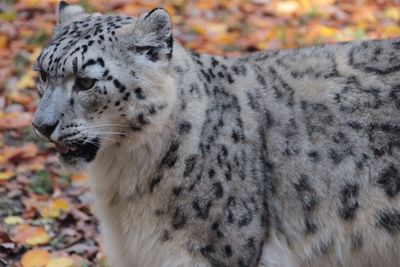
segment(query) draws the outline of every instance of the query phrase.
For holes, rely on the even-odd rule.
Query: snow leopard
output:
[[[237,57],[225,57],[202,54],[186,50],[173,38],[170,15],[163,9],[158,8],[137,17],[119,15],[87,14],[82,7],[61,1],[57,6],[58,21],[51,40],[38,57],[35,68],[38,72],[37,88],[41,98],[32,122],[35,129],[55,144],[61,162],[68,167],[87,170],[92,198],[92,208],[100,223],[100,231],[110,266],[123,267],[171,267],[342,266],[400,266],[400,260],[400,39],[369,40],[294,49],[264,51]]]

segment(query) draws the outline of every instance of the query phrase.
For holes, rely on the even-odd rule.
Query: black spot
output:
[[[154,105],[150,105],[149,110],[149,114],[153,115],[157,113],[157,111]]]
[[[129,99],[130,93],[131,92],[128,92],[124,95],[123,100],[126,101]]]
[[[385,169],[379,177],[377,182],[384,190],[388,196],[389,197],[394,197],[399,193],[400,189],[400,175],[398,170],[392,163],[390,166]]]
[[[96,61],[93,59],[88,60],[85,64],[83,64],[82,68],[85,69],[87,68],[85,67],[96,64]]]
[[[296,184],[294,184],[294,186],[298,194],[298,196],[302,203],[303,209],[306,212],[310,212],[314,210],[318,203],[319,202],[318,197],[315,191],[311,186],[309,181],[309,177],[306,175],[302,174],[301,173],[300,178]]]
[[[230,73],[227,73],[227,80],[230,84],[234,83],[234,79],[232,77]]]
[[[150,192],[153,193],[154,187],[159,184],[162,179],[162,176],[157,176],[151,180],[150,187]]]
[[[354,183],[348,183],[341,189],[340,194],[340,198],[342,206],[339,209],[339,213],[341,217],[345,220],[350,220],[354,218],[356,214],[357,209],[359,208],[359,204],[357,199],[359,194],[359,188],[358,184]]]
[[[73,67],[73,71],[75,75],[78,71],[78,66],[77,68],[78,61],[79,60],[75,57],[72,62]]]
[[[161,241],[164,242],[165,242],[171,239],[171,236],[169,231],[168,230],[164,230],[162,235],[161,237]]]
[[[320,159],[319,153],[316,151],[310,151],[307,155],[312,162],[318,162]]]
[[[157,208],[154,212],[154,213],[157,217],[161,216],[164,212],[162,210],[158,209]]]
[[[192,202],[192,206],[196,212],[197,213],[196,216],[204,220],[205,220],[208,218],[209,214],[209,209],[211,208],[212,204],[210,201],[206,203],[202,202],[200,204],[200,201],[196,199]]]
[[[181,210],[179,207],[177,208],[176,209],[173,218],[172,225],[175,230],[177,230],[182,229],[185,225],[187,220],[185,215]]]
[[[187,121],[183,121],[179,124],[178,128],[178,132],[181,136],[182,135],[189,133],[192,127],[192,125]]]
[[[224,248],[225,253],[227,257],[231,257],[232,255],[232,249],[230,245],[225,245]]]
[[[120,101],[116,101],[114,105],[117,106],[121,105],[120,104]]]
[[[387,209],[389,208],[378,211],[377,218],[377,225],[384,228],[385,230],[391,234],[399,233],[400,229],[400,213],[398,210],[394,209]]]
[[[224,235],[220,229],[220,225],[218,221],[216,221],[212,224],[211,228],[216,234],[218,238],[220,238],[224,237]]]
[[[148,124],[148,122],[145,117],[144,114],[138,114],[137,117],[138,122],[142,125],[144,125]]]
[[[172,142],[161,163],[163,165],[165,165],[170,168],[174,166],[177,160],[178,156],[177,152],[179,148],[180,144],[179,143],[175,141],[176,142]]]
[[[332,149],[330,149],[328,153],[330,158],[331,158],[332,162],[337,165],[338,164],[342,161],[343,158],[342,158],[340,154],[336,153],[338,152]]]
[[[138,88],[135,89],[134,92],[136,96],[136,98],[142,100],[146,99],[145,95],[143,93],[142,89],[138,87]]]
[[[353,232],[350,236],[351,242],[351,247],[352,251],[354,251],[358,250],[362,248],[364,242],[363,240],[363,236],[358,232],[354,233]]]
[[[211,254],[215,252],[215,249],[213,245],[209,244],[210,245],[205,246],[200,249],[201,254],[205,257],[210,257],[210,253]]]
[[[119,89],[119,92],[122,93],[126,90],[126,87],[122,84],[116,79],[114,79],[113,82],[116,88]]]
[[[105,66],[104,61],[102,58],[98,58],[97,61],[103,68]]]
[[[212,57],[211,62],[212,67],[216,67],[219,63],[218,59],[217,61],[214,57]]]
[[[265,86],[266,85],[266,81],[264,77],[260,75],[257,75],[256,79],[261,85]]]
[[[185,160],[185,164],[184,177],[186,177],[190,175],[192,173],[196,163],[196,158],[195,156],[191,156],[189,157]]]
[[[131,124],[133,125],[130,125],[130,129],[133,131],[137,132],[142,130],[142,127],[135,124]]]
[[[216,172],[215,171],[212,167],[210,170],[209,168],[208,175],[211,180],[214,176],[215,177]]]
[[[219,182],[215,182],[217,183],[213,183],[213,188],[215,197],[217,198],[221,198],[223,195],[223,188],[221,183]]]
[[[182,187],[180,186],[176,187],[173,187],[172,191],[175,196],[179,196],[180,195],[182,191]]]
[[[314,234],[317,230],[318,229],[316,225],[310,218],[306,218],[304,222],[305,224],[305,233],[308,234]]]

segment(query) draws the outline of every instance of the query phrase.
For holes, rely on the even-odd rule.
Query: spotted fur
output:
[[[70,6],[62,2],[59,6],[59,21],[51,41],[38,58],[37,68],[45,78],[37,84],[42,97],[33,123],[53,141],[77,149],[92,143],[91,153],[59,154],[65,165],[88,166],[94,211],[100,220],[102,235],[111,266],[123,267],[140,266],[234,266],[243,267],[266,266],[398,266],[400,262],[400,166],[400,40],[366,41],[291,50],[261,52],[237,58],[218,57],[189,52],[173,41],[169,16],[163,9],[156,9],[138,18],[116,15],[87,14],[78,6]],[[96,83],[88,90],[88,83],[94,79]]]

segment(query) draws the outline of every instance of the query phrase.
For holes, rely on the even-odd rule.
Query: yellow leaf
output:
[[[22,218],[19,216],[6,216],[8,217],[4,218],[4,223],[8,225],[13,225],[20,224],[24,222],[23,218]]]
[[[62,258],[58,258],[50,259],[47,264],[46,267],[73,267],[74,263],[74,262],[71,258],[67,257],[60,257]]]
[[[6,171],[0,172],[0,181],[3,180],[7,180],[15,176],[15,173],[13,171],[7,170]]]
[[[29,60],[31,63],[35,62],[40,54],[42,49],[40,48],[42,47],[35,47],[33,51],[29,56]]]
[[[29,70],[28,72],[24,74],[18,82],[16,86],[17,86],[17,89],[33,88],[35,85],[35,80],[36,72],[32,71],[34,70]]]
[[[70,210],[70,206],[68,202],[64,199],[60,198],[52,200],[47,204],[47,205],[40,209],[40,213],[42,217],[47,218],[58,218],[61,214],[63,212],[67,212]]]
[[[382,37],[384,38],[395,37],[400,35],[400,26],[398,26],[393,24],[391,25],[387,25],[383,28],[382,33]]]
[[[48,251],[41,249],[35,249],[27,252],[22,256],[21,263],[23,267],[45,267],[49,260],[49,255]]]
[[[330,37],[335,35],[337,31],[336,28],[324,26],[325,25],[321,25],[319,29],[320,35],[326,37]]]
[[[384,16],[387,18],[388,18],[392,19],[396,21],[400,20],[400,11],[399,7],[391,7],[387,8],[384,12]]]

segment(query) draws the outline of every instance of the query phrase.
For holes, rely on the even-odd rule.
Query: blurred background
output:
[[[33,134],[30,124],[38,98],[34,88],[35,73],[32,69],[32,65],[51,35],[56,18],[54,12],[57,0],[0,0],[0,266],[49,267],[62,267],[107,266],[99,242],[96,221],[89,211],[86,177],[83,173],[68,174],[58,165],[53,146],[40,140]],[[166,8],[172,16],[175,37],[188,49],[212,54],[236,56],[265,49],[272,49],[302,47],[311,45],[355,40],[400,37],[400,0],[387,0],[373,1],[367,0],[345,1],[321,0],[290,0],[286,1],[266,0],[209,0],[195,1],[183,0],[161,1],[154,0],[132,1],[125,0],[109,1],[100,0],[72,1],[68,3],[79,3],[90,12],[124,13],[134,16],[160,6]]]

